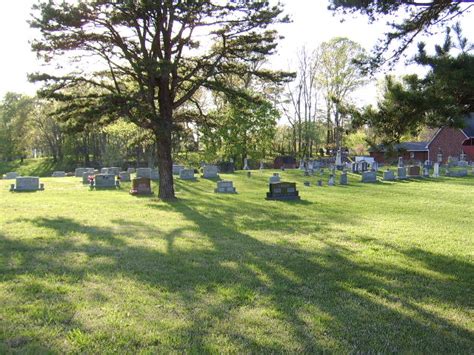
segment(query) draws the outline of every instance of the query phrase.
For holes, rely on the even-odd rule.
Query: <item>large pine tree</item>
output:
[[[271,25],[289,20],[282,15],[281,5],[271,6],[268,1],[249,0],[84,0],[77,2],[49,0],[37,3],[31,26],[40,30],[41,36],[33,44],[33,49],[48,62],[61,66],[60,71],[31,75],[31,79],[45,81],[42,95],[63,101],[62,116],[66,119],[73,119],[86,123],[106,117],[106,122],[122,116],[142,127],[152,130],[157,137],[160,180],[159,197],[165,199],[175,198],[172,171],[171,138],[179,110],[189,103],[200,88],[222,91],[239,96],[238,90],[219,80],[219,74],[228,73],[238,75],[251,74],[270,80],[282,80],[286,74],[254,69],[253,63],[274,52],[278,37]]]

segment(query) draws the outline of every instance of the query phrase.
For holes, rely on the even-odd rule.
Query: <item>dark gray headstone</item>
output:
[[[296,189],[296,183],[288,182],[280,182],[276,183],[270,183],[269,186],[270,191],[267,194],[266,200],[298,200],[300,199],[298,191]]]
[[[340,177],[340,185],[347,185],[348,183],[348,177],[346,172],[343,172]]]
[[[377,182],[377,176],[376,172],[372,171],[366,171],[362,173],[362,178],[361,182],[366,183],[373,183]]]

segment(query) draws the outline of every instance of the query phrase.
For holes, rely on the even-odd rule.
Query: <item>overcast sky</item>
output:
[[[359,43],[369,51],[377,39],[382,35],[384,24],[368,24],[366,18],[346,19],[345,23],[340,23],[340,19],[327,10],[328,0],[281,0],[285,5],[286,12],[291,16],[293,23],[282,25],[279,32],[286,37],[281,43],[278,56],[272,60],[273,64],[281,69],[287,69],[291,62],[295,60],[295,53],[303,44],[310,49],[314,49],[322,42],[336,36],[345,36]],[[34,33],[27,23],[31,11],[31,7],[35,0],[0,0],[0,41],[3,50],[0,59],[0,98],[8,91],[34,94],[36,89],[34,85],[27,82],[26,73],[40,70],[39,62],[30,50],[29,42],[34,37]],[[473,13],[464,17],[462,22],[465,35],[472,40],[474,39],[474,28]],[[373,86],[358,93],[361,102],[373,102],[375,93]],[[396,74],[416,70],[416,68],[405,68],[402,61],[397,67]],[[431,39],[432,43],[438,43],[442,41],[444,35],[440,33]]]

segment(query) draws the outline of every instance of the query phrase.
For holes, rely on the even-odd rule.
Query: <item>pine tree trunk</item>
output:
[[[171,132],[167,132],[157,135],[158,149],[158,166],[160,178],[159,181],[159,193],[158,197],[161,199],[168,200],[176,198],[175,197],[173,176],[172,173],[172,165],[171,142]]]

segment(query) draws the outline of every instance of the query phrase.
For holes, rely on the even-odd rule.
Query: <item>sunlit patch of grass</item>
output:
[[[167,203],[152,197],[136,197],[128,195],[129,183],[116,190],[91,191],[77,178],[42,178],[47,190],[34,193],[8,193],[9,180],[0,182],[0,352],[202,352],[432,352],[470,353],[474,347],[473,283],[474,178],[443,178],[389,183],[361,184],[359,176],[350,174],[350,186],[316,187],[317,177],[303,177],[300,171],[281,172],[283,180],[296,181],[302,200],[298,202],[266,201],[267,181],[273,171],[253,171],[251,179],[243,172],[221,176],[234,181],[238,195],[214,194],[215,181],[199,179],[194,183],[176,180],[178,201]],[[313,182],[311,187],[302,186],[305,179]]]

